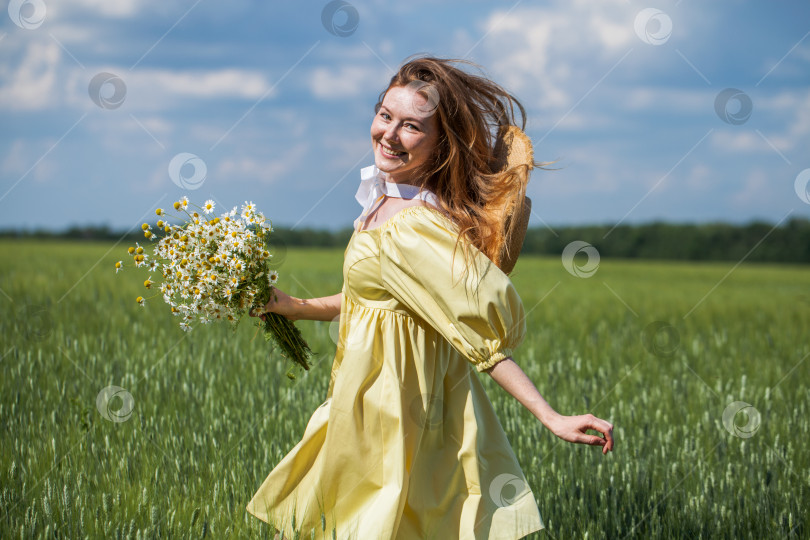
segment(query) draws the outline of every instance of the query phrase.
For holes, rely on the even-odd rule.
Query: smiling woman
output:
[[[344,256],[342,293],[314,300],[293,298],[280,291],[264,308],[292,319],[340,320],[339,338],[326,400],[313,414],[299,443],[270,473],[246,508],[291,539],[299,532],[342,538],[470,538],[515,539],[544,528],[535,499],[477,375],[485,371],[558,437],[568,441],[601,446],[604,454],[613,449],[612,424],[591,415],[563,416],[550,407],[511,356],[526,334],[524,306],[509,278],[499,265],[512,224],[501,222],[503,204],[522,201],[530,163],[504,165],[498,151],[517,130],[513,111],[521,104],[493,82],[459,69],[458,62],[431,58],[416,58],[402,66],[381,96],[370,130],[376,165],[364,168],[357,198],[364,207]],[[590,428],[602,433],[602,437],[585,433]]]

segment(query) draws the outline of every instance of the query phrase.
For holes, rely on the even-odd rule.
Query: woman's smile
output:
[[[400,151],[396,151],[382,143],[377,143],[380,145],[382,154],[386,157],[393,159],[401,157],[407,153]]]

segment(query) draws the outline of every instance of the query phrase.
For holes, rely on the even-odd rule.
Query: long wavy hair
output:
[[[406,62],[391,79],[387,88],[379,95],[377,111],[388,89],[414,84],[438,119],[439,137],[434,155],[415,176],[422,179],[420,185],[436,194],[442,208],[459,228],[458,240],[465,239],[499,266],[517,224],[515,219],[507,219],[504,224],[500,208],[522,208],[525,195],[525,185],[521,180],[521,174],[528,174],[527,164],[507,170],[495,151],[500,137],[509,126],[525,127],[525,109],[517,99],[500,86],[487,78],[464,71],[456,66],[465,65],[481,70],[476,64],[463,60],[445,59],[426,56],[413,58]],[[550,163],[534,162],[534,166],[540,168]]]

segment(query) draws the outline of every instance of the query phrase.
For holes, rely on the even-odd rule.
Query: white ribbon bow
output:
[[[406,199],[419,199],[440,208],[438,199],[434,193],[428,190],[417,186],[387,181],[387,174],[379,170],[374,164],[361,169],[361,181],[355,196],[356,200],[363,206],[363,212],[354,222],[356,230],[377,207],[385,196]]]

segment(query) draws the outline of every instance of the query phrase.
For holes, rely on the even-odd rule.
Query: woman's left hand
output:
[[[614,446],[613,429],[614,426],[610,423],[591,414],[571,416],[558,415],[554,420],[549,423],[548,427],[555,435],[564,440],[569,442],[593,445],[601,445],[603,454],[613,450]],[[589,429],[602,433],[603,437],[585,433]]]

